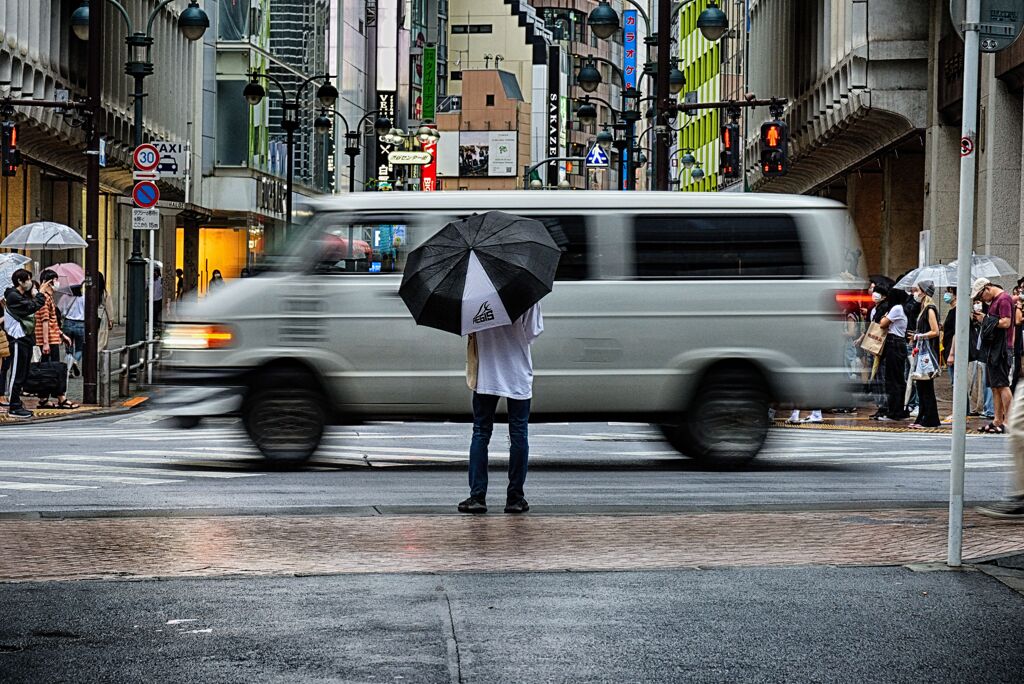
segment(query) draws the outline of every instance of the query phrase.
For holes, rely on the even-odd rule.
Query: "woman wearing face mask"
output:
[[[879,322],[887,334],[882,353],[881,370],[884,380],[886,404],[877,419],[881,421],[892,421],[903,420],[908,417],[905,406],[907,346],[905,341],[908,321],[903,307],[906,297],[904,292],[896,288],[881,292],[888,309]],[[876,291],[881,291],[882,287],[876,287]]]
[[[938,312],[932,297],[935,291],[934,283],[929,280],[918,281],[911,291],[919,309],[913,341],[919,350],[929,349],[934,359],[938,359],[938,340],[941,334],[938,319]],[[934,380],[915,380],[919,401],[919,413],[911,427],[918,428],[940,427],[940,423],[934,388]]]
[[[884,347],[882,353],[877,357],[865,353],[865,380],[867,391],[872,396],[877,408],[870,418],[877,419],[885,415],[887,410],[887,398],[884,380],[884,368],[885,354]],[[872,277],[868,290],[873,302],[873,307],[868,311],[865,329],[872,323],[881,323],[890,305],[885,299],[889,286],[883,276]],[[859,349],[864,340],[863,335],[855,342]]]
[[[212,272],[212,276],[209,283],[207,293],[211,294],[221,287],[225,284],[221,273],[217,268]]]

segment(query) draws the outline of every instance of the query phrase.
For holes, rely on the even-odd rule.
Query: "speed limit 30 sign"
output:
[[[154,145],[146,143],[138,146],[134,151],[133,156],[134,165],[137,170],[147,172],[155,170],[159,164],[160,160],[160,156],[157,149]]]

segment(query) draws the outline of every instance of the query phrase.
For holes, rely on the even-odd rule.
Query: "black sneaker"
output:
[[[520,514],[529,511],[529,504],[525,498],[521,498],[514,501],[508,501],[503,511],[508,514]]]
[[[29,418],[33,417],[34,413],[33,412],[23,408],[16,408],[8,410],[8,415],[15,418]]]
[[[983,515],[994,518],[1017,520],[1024,521],[1024,497],[1016,497],[999,502],[976,508],[977,512]]]
[[[462,513],[470,513],[474,514],[485,513],[487,512],[487,507],[484,498],[471,496],[458,504],[458,511]]]

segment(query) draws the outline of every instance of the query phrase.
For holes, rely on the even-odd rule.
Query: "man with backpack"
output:
[[[12,358],[8,391],[9,403],[8,415],[17,418],[31,418],[33,413],[25,409],[21,399],[21,394],[28,372],[35,340],[35,313],[46,305],[46,295],[53,296],[53,281],[41,285],[39,292],[33,293],[32,273],[24,269],[18,269],[12,275],[12,286],[5,291],[4,330],[8,340]]]

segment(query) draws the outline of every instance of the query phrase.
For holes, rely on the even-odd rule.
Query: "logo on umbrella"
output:
[[[474,324],[481,324],[495,319],[495,315],[493,311],[489,306],[489,302],[485,301],[479,309],[473,320]]]

